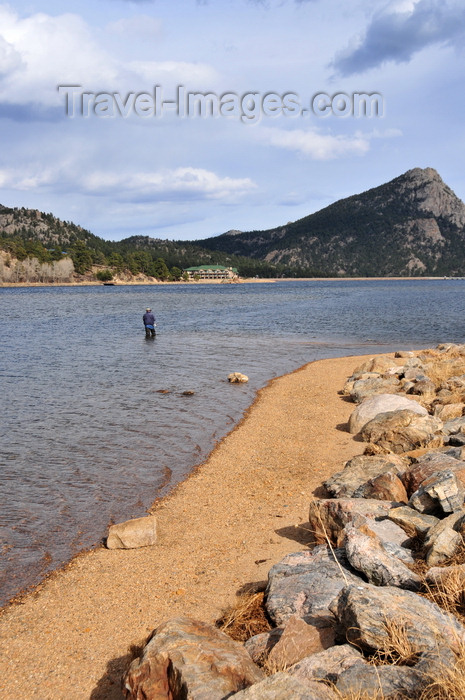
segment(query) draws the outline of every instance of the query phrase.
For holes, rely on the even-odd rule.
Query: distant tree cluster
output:
[[[163,281],[170,280],[187,280],[188,276],[183,274],[184,269],[192,266],[214,264],[235,267],[241,277],[261,277],[270,278],[279,277],[314,276],[314,270],[272,264],[262,261],[221,251],[208,250],[192,242],[162,240],[144,236],[134,236],[118,242],[107,241],[70,222],[62,222],[51,215],[25,209],[9,209],[0,206],[0,247],[10,260],[16,259],[18,263],[13,269],[4,263],[0,271],[2,281],[58,281],[63,279],[65,268],[68,275],[89,275],[94,267],[100,267],[94,276],[101,281],[110,281],[117,274],[143,275]],[[2,223],[8,222],[9,230],[14,226],[14,233],[2,233]],[[68,260],[68,264],[59,266],[54,264]],[[70,261],[73,268],[70,273]]]

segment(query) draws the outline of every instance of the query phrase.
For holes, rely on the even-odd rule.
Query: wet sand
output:
[[[270,567],[290,552],[304,549],[310,538],[306,525],[309,500],[325,478],[342,468],[345,461],[364,449],[347,431],[346,424],[354,406],[338,393],[362,357],[319,360],[274,381],[263,389],[239,425],[219,443],[206,462],[168,496],[151,508],[158,518],[160,537],[157,546],[136,550],[107,550],[103,547],[78,556],[63,571],[56,572],[36,590],[2,611],[0,622],[0,697],[4,700],[121,700],[120,677],[127,663],[129,645],[140,643],[163,620],[182,614],[213,622],[245,587],[265,581]]]

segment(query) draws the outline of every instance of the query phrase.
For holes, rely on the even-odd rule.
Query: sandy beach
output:
[[[56,572],[36,590],[2,611],[0,623],[0,696],[5,700],[121,700],[120,679],[128,658],[128,647],[141,642],[162,621],[182,613],[212,623],[243,589],[266,580],[268,569],[288,553],[305,548],[310,536],[306,525],[309,501],[327,476],[342,468],[345,461],[364,449],[347,431],[346,424],[354,406],[339,394],[345,380],[362,360],[359,356],[317,361],[272,382],[261,391],[239,425],[218,444],[205,463],[167,497],[151,508],[158,517],[160,536],[157,546],[136,550],[108,550],[102,547],[78,556],[62,571]]]

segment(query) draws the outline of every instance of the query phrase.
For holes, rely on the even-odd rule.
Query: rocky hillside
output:
[[[381,186],[339,201],[318,212],[292,223],[269,230],[245,232],[230,231],[220,236],[196,242],[206,248],[282,264],[317,270],[328,275],[369,276],[425,275],[462,276],[465,268],[465,205],[443,181],[433,168],[415,168]]]

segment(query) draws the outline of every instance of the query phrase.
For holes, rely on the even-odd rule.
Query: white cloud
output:
[[[250,178],[238,178],[222,177],[208,170],[190,167],[181,167],[176,169],[158,172],[112,173],[95,171],[85,176],[81,181],[82,189],[89,193],[98,195],[116,191],[128,199],[142,200],[148,197],[158,200],[177,198],[181,195],[188,198],[201,199],[226,199],[244,194],[257,187]]]
[[[25,165],[0,170],[0,188],[25,191],[51,186],[66,191],[73,191],[98,196],[117,196],[119,200],[139,202],[150,200],[154,202],[177,199],[198,200],[217,200],[232,201],[256,189],[256,184],[249,178],[234,178],[221,176],[211,171],[201,168],[183,167],[157,172],[127,172],[121,169],[115,169],[106,171],[75,167],[68,161],[41,169],[40,164]]]
[[[291,131],[265,127],[259,133],[261,138],[271,145],[298,152],[315,160],[329,160],[350,155],[364,155],[369,149],[369,139],[359,133],[351,137],[322,133],[315,129],[304,130],[298,129]]]
[[[123,60],[117,54],[103,48],[96,39],[91,29],[80,16],[68,13],[56,16],[39,13],[22,18],[6,5],[0,5],[0,99],[3,103],[23,105],[34,103],[49,106],[61,106],[61,98],[56,90],[58,85],[82,85],[86,90],[123,92],[132,90],[149,89],[162,82],[169,88],[181,82],[210,88],[216,77],[216,71],[208,64],[170,61]],[[138,17],[113,24],[112,32],[117,28],[123,30],[125,23],[132,23],[132,29],[135,34],[139,25]],[[152,33],[159,25],[158,20],[149,18],[150,22],[145,24]]]

